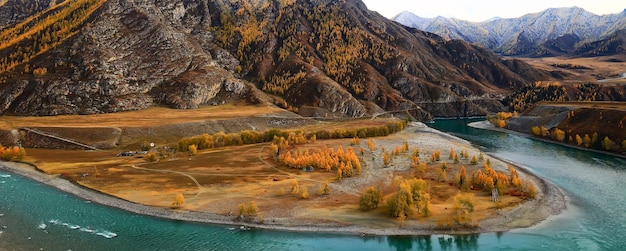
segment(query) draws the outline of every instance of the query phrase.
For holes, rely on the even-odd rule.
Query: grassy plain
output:
[[[536,58],[519,58],[522,60],[539,69],[543,69],[549,71],[562,71],[571,75],[567,77],[568,81],[563,81],[564,85],[570,83],[572,84],[593,82],[592,83],[599,81],[597,80],[620,78],[626,71],[626,56],[607,56],[605,57],[594,57],[586,58],[582,57],[578,58],[560,57]],[[606,85],[626,85],[626,79],[617,79],[603,83]],[[571,65],[575,67],[570,68],[566,67],[556,67],[560,65],[561,66]],[[581,66],[585,69],[575,69],[576,66]]]
[[[378,149],[370,151],[364,138],[358,145],[353,145],[350,139],[319,140],[315,142],[291,147],[292,151],[316,150],[324,147],[354,149],[363,164],[363,173],[337,180],[335,172],[322,170],[311,172],[287,168],[276,162],[267,143],[202,150],[194,157],[180,151],[156,162],[147,162],[144,155],[117,157],[118,149],[102,151],[78,151],[47,149],[29,149],[26,161],[34,163],[38,168],[51,175],[59,175],[82,185],[126,200],[158,207],[170,207],[176,195],[182,193],[187,201],[180,209],[237,216],[239,205],[255,201],[260,209],[257,218],[279,224],[309,224],[360,225],[375,228],[397,228],[400,224],[410,228],[429,229],[447,229],[454,215],[454,195],[461,192],[453,182],[462,164],[467,168],[468,175],[474,170],[481,169],[481,165],[470,165],[468,159],[461,158],[460,164],[452,164],[452,160],[448,160],[448,151],[451,147],[457,152],[468,149],[470,156],[480,153],[465,142],[454,140],[444,135],[411,127],[391,136],[373,138]],[[429,184],[432,215],[428,217],[412,215],[404,223],[388,215],[386,206],[383,202],[378,209],[366,212],[359,210],[358,206],[360,193],[369,186],[378,186],[388,199],[396,188],[400,178],[406,179],[416,177],[410,166],[410,152],[391,157],[390,167],[384,168],[382,147],[389,152],[405,141],[409,142],[410,148],[419,147],[421,160],[427,163],[434,150],[442,151],[442,160],[427,164],[426,173],[422,176]],[[156,125],[160,123],[187,123],[201,118],[205,120],[233,116],[247,116],[251,114],[275,114],[280,111],[265,107],[244,107],[232,106],[203,108],[196,112],[164,110],[160,107],[149,111],[120,114],[79,116],[59,120],[59,126],[128,126],[139,120],[142,126]],[[476,206],[472,216],[478,220],[492,217],[502,210],[512,209],[524,201],[523,197],[512,196],[506,193],[497,204],[492,202],[490,193],[479,191],[469,191],[475,195]],[[312,132],[322,129],[331,130],[383,125],[390,119],[364,119],[341,122],[321,122],[299,126],[291,129]],[[435,176],[443,161],[448,162],[448,182],[437,182]],[[300,193],[291,195],[290,191],[296,179],[301,189],[308,189],[309,199],[303,199]],[[40,120],[25,118],[12,124],[23,126],[43,125]],[[168,119],[156,119],[149,116],[142,117],[144,112],[166,114]],[[494,169],[508,173],[505,163],[493,160]],[[317,194],[326,181],[330,184],[330,195]],[[176,146],[175,140],[165,145]]]

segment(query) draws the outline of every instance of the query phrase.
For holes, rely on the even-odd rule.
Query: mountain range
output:
[[[619,37],[619,33],[626,29],[626,10],[619,13],[599,16],[578,7],[570,8],[551,8],[541,12],[529,14],[516,18],[496,18],[481,22],[472,22],[445,17],[427,18],[419,17],[409,12],[400,13],[392,19],[402,24],[422,30],[437,34],[445,39],[459,39],[482,46],[502,55],[532,57],[555,56],[568,54],[586,56],[592,56],[624,53],[624,40],[619,41],[619,46],[599,47],[598,46],[607,44],[595,43],[600,40],[609,40],[613,37]],[[617,51],[606,51],[611,48],[617,49]],[[594,50],[597,54],[591,54]]]
[[[480,115],[503,108],[497,97],[535,81],[552,79],[554,74],[534,68],[519,60],[502,58],[484,48],[457,40],[449,41],[437,35],[400,25],[370,10],[359,0],[288,0],[268,1],[246,0],[160,0],[7,0],[0,7],[0,24],[3,28],[0,34],[0,114],[21,115],[93,114],[142,109],[154,106],[166,106],[185,109],[240,100],[254,103],[269,102],[306,116],[340,116],[359,117],[386,111],[404,110],[417,119],[428,119],[434,116],[450,117]]]

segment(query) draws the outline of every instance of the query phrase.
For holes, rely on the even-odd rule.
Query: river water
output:
[[[0,172],[0,250],[339,250],[626,250],[626,161],[614,157],[581,151],[508,134],[471,128],[465,125],[472,120],[441,120],[435,122],[432,126],[470,141],[487,153],[525,165],[532,171],[561,187],[570,200],[567,210],[559,216],[553,217],[534,227],[499,233],[453,236],[443,235],[427,236],[365,237],[348,235],[288,232],[261,230],[245,231],[227,226],[200,224],[160,219],[128,213],[124,211],[95,204],[18,176]]]

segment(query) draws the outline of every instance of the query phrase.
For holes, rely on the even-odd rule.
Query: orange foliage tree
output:
[[[0,159],[1,159],[5,161],[18,160],[22,160],[26,155],[25,149],[22,147],[17,146],[9,147],[4,147],[0,144]]]

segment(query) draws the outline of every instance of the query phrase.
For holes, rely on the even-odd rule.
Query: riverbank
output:
[[[87,200],[139,214],[169,219],[217,224],[243,226],[265,229],[306,232],[321,232],[351,234],[384,235],[420,235],[442,233],[461,233],[461,231],[439,230],[432,224],[413,225],[400,228],[377,228],[364,225],[341,225],[334,222],[324,223],[323,219],[308,220],[300,218],[274,218],[266,217],[263,224],[250,223],[238,220],[236,216],[229,216],[204,212],[187,211],[147,206],[121,199],[81,186],[57,176],[48,175],[40,172],[32,165],[20,163],[2,163],[0,169],[21,175],[54,187]],[[470,232],[487,232],[504,231],[516,228],[532,226],[552,215],[557,214],[565,207],[565,200],[563,194],[556,186],[552,185],[533,175],[522,168],[518,168],[521,177],[531,181],[537,188],[538,193],[537,199],[524,202],[510,210],[500,212],[496,215],[480,222],[481,227]],[[438,149],[445,149],[451,145],[463,146],[470,150],[470,154],[478,154],[478,150],[470,146],[469,142],[424,126],[420,125],[408,128],[403,133],[393,136],[399,139],[410,138],[411,142],[427,148]],[[382,142],[388,150],[396,142],[392,140],[386,143]],[[507,165],[494,160],[494,166],[503,168]]]
[[[481,121],[469,123],[468,126],[475,128],[480,129],[495,131],[511,134],[517,135],[523,137],[529,138],[547,143],[554,144],[575,149],[585,151],[607,155],[624,159],[626,159],[626,156],[610,152],[593,149],[583,147],[565,143],[552,140],[536,136],[529,134],[507,129],[503,128],[498,128],[496,127],[488,121],[484,120],[486,121]]]

